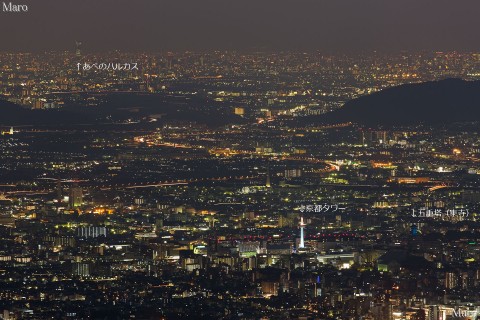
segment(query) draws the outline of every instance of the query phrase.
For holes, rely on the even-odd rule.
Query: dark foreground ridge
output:
[[[407,125],[419,123],[436,124],[446,124],[455,122],[480,121],[480,81],[466,81],[458,79],[448,79],[440,81],[401,85],[397,87],[387,89],[347,102],[341,109],[317,118],[319,121],[332,123],[349,121],[369,125]]]

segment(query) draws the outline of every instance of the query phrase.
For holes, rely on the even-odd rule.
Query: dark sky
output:
[[[75,39],[82,40],[86,51],[102,51],[116,49],[134,51],[231,49],[250,50],[320,50],[328,52],[358,51],[443,50],[480,51],[480,0],[242,0],[14,0],[13,3],[29,5],[29,13],[16,14],[0,12],[0,51],[13,51],[73,50]]]

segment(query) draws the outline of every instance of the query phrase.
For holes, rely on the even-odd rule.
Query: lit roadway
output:
[[[125,184],[121,185],[103,186],[99,188],[102,190],[108,190],[120,188],[131,189],[138,188],[161,187],[165,186],[186,185],[193,183],[211,181],[218,181],[241,180],[250,180],[259,178],[259,176],[242,176],[236,177],[230,176],[228,177],[205,178],[197,179],[181,180],[177,180],[158,182],[152,182],[136,184]]]
[[[214,181],[246,180],[251,180],[260,178],[260,176],[224,176],[226,177],[204,178],[199,179],[179,180],[164,181],[154,182],[148,182],[133,184],[124,184],[106,185],[100,186],[100,190],[125,189],[145,188],[184,185],[201,182]],[[6,195],[27,195],[48,194],[53,192],[57,189],[53,188],[42,188],[27,190],[13,190],[0,192]],[[12,184],[4,185],[0,185],[0,187],[4,187],[11,188],[17,187],[17,185]],[[67,182],[88,182],[85,180],[61,180]],[[51,178],[40,178],[43,180],[47,180],[58,181],[57,179]]]

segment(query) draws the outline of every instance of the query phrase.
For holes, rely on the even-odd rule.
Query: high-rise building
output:
[[[83,190],[79,187],[75,186],[70,189],[69,200],[69,207],[73,209],[73,208],[80,207],[83,203]]]
[[[168,52],[167,54],[166,65],[167,69],[172,69],[173,65],[173,60],[174,56],[172,52]]]
[[[107,232],[106,227],[100,226],[88,226],[84,227],[81,227],[77,229],[77,234],[79,237],[86,238],[96,238],[100,236],[107,236]]]
[[[82,42],[79,41],[75,41],[76,46],[76,50],[75,53],[77,57],[80,57],[81,55],[81,50]]]
[[[76,276],[90,276],[91,272],[92,266],[90,262],[77,262],[72,265],[72,274]]]
[[[271,169],[267,168],[267,175],[265,187],[267,188],[271,188],[270,172],[270,170]]]
[[[458,275],[454,272],[446,272],[445,275],[445,287],[448,289],[453,289],[457,287],[458,285]]]
[[[301,177],[302,173],[302,170],[297,168],[298,169],[289,169],[285,170],[285,178],[296,178]]]

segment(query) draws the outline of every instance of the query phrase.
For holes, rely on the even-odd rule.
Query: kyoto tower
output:
[[[300,239],[299,248],[305,248],[304,239],[304,228],[306,224],[305,224],[303,220],[303,215],[300,220],[299,227],[300,225]]]

